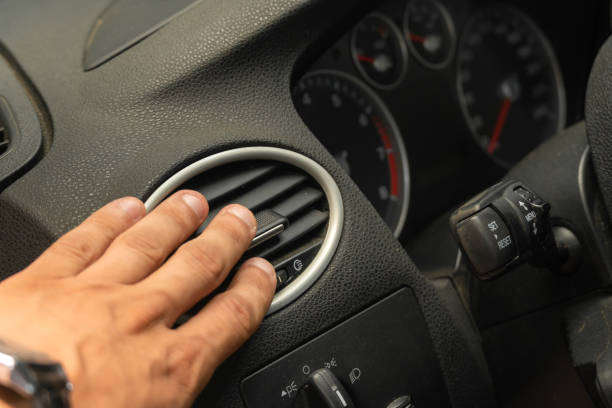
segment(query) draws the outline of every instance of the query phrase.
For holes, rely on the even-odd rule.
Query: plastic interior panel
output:
[[[399,396],[410,395],[416,406],[443,408],[450,406],[443,379],[433,351],[430,339],[415,297],[409,289],[402,289],[393,294],[246,378],[241,384],[242,393],[248,408],[291,408],[298,390],[305,382],[309,374],[320,368],[329,368],[337,377],[349,393],[354,403],[361,408],[378,408],[386,406]]]
[[[86,44],[83,60],[84,71],[92,70],[123,52],[167,23],[198,0],[116,0],[101,14],[94,24]]]

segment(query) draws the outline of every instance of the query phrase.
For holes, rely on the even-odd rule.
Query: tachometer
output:
[[[407,215],[409,192],[409,174],[407,158],[399,130],[392,117],[380,99],[363,83],[350,75],[336,71],[317,71],[307,75],[298,82],[293,91],[294,104],[301,117],[313,133],[332,154],[353,179],[398,237],[401,231]]]
[[[526,15],[514,8],[506,5],[494,5],[481,10],[469,22],[462,37],[458,55],[458,91],[462,110],[477,144],[501,166],[509,168],[542,142],[562,129],[565,123],[565,95],[560,70],[551,46],[539,29]]]

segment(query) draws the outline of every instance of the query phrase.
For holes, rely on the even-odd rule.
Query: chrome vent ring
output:
[[[259,185],[259,192],[245,191],[242,185],[259,182],[274,187],[270,194],[281,197],[272,206],[287,214],[292,211],[283,211],[290,207],[295,210],[288,218],[294,222],[293,233],[288,230],[279,236],[281,241],[289,236],[295,236],[296,229],[309,225],[308,230],[298,237],[307,236],[309,241],[299,243],[302,251],[318,248],[314,256],[304,269],[277,292],[267,314],[274,313],[294,301],[313,285],[325,270],[334,255],[341,235],[344,217],[342,198],[335,181],[325,169],[313,160],[301,154],[281,148],[257,146],[232,149],[208,156],[180,170],[158,187],[144,203],[149,212],[171,193],[181,188],[194,188],[211,197],[211,218],[223,202],[222,196],[229,195],[229,201],[242,203],[240,199],[233,201],[232,181],[237,189],[242,188],[241,197],[257,207],[252,198],[256,194],[261,199],[263,186]],[[259,246],[248,252],[249,256],[268,255],[275,251],[275,265],[278,270],[292,260],[291,253],[296,251],[296,247],[284,246],[285,260],[277,242]],[[237,166],[241,166],[242,174],[229,174],[227,182],[215,183],[214,179],[201,189],[193,182],[204,173],[214,173],[215,169],[224,173],[226,168],[233,170]],[[325,201],[318,200],[317,191],[322,191]],[[247,181],[238,183],[235,181],[243,179]],[[300,266],[300,261],[296,261],[296,266]],[[297,193],[295,188],[302,188]],[[313,208],[317,205],[324,208]],[[300,202],[299,208],[294,207]],[[251,166],[247,163],[257,163]],[[219,191],[220,187],[226,191]]]

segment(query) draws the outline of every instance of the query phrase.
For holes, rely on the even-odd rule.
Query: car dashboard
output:
[[[563,307],[612,284],[612,246],[608,221],[588,153],[586,93],[595,57],[611,31],[608,0],[586,0],[578,4],[548,0],[363,0],[183,0],[179,1],[87,0],[5,0],[0,9],[0,279],[5,279],[30,265],[49,245],[103,205],[122,196],[138,196],[150,211],[176,189],[192,188],[208,196],[212,215],[231,202],[246,205],[270,231],[247,255],[266,257],[277,270],[277,292],[267,315],[257,332],[217,370],[193,406],[232,408],[290,408],[318,369],[333,373],[359,408],[402,407],[491,407],[590,406],[590,396],[570,358],[563,331]],[[478,280],[450,233],[449,216],[457,206],[504,178],[516,178],[552,205],[551,217],[579,237],[582,253],[567,276],[526,263],[496,279]],[[510,239],[498,236],[497,224],[483,224],[509,251]],[[207,297],[175,323],[183,324],[208,301]]]

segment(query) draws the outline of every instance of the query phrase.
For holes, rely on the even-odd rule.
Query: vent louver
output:
[[[222,152],[205,158],[183,169],[171,177],[152,193],[145,205],[149,211],[174,191],[185,188],[196,190],[204,194],[209,201],[210,213],[207,221],[196,233],[201,232],[215,215],[225,206],[232,203],[239,203],[251,209],[258,220],[257,237],[243,259],[256,256],[267,258],[275,267],[278,278],[277,292],[270,308],[271,313],[285,306],[297,298],[315,282],[327,266],[334,253],[339,241],[343,220],[342,200],[338,188],[333,179],[319,164],[304,156],[288,150],[270,147],[247,147]]]
[[[277,291],[283,288],[298,276],[308,266],[313,254],[323,241],[329,215],[327,201],[321,187],[303,170],[284,163],[267,161],[246,161],[218,167],[192,179],[177,189],[189,188],[200,192],[209,200],[210,215],[198,232],[202,231],[219,211],[228,204],[237,203],[248,207],[260,220],[260,214],[270,210],[287,219],[288,223],[283,231],[246,252],[245,258],[257,256],[267,258],[277,269],[278,280]]]
[[[1,156],[8,150],[9,144],[9,137],[7,129],[5,127],[1,121],[0,122],[0,156]]]

